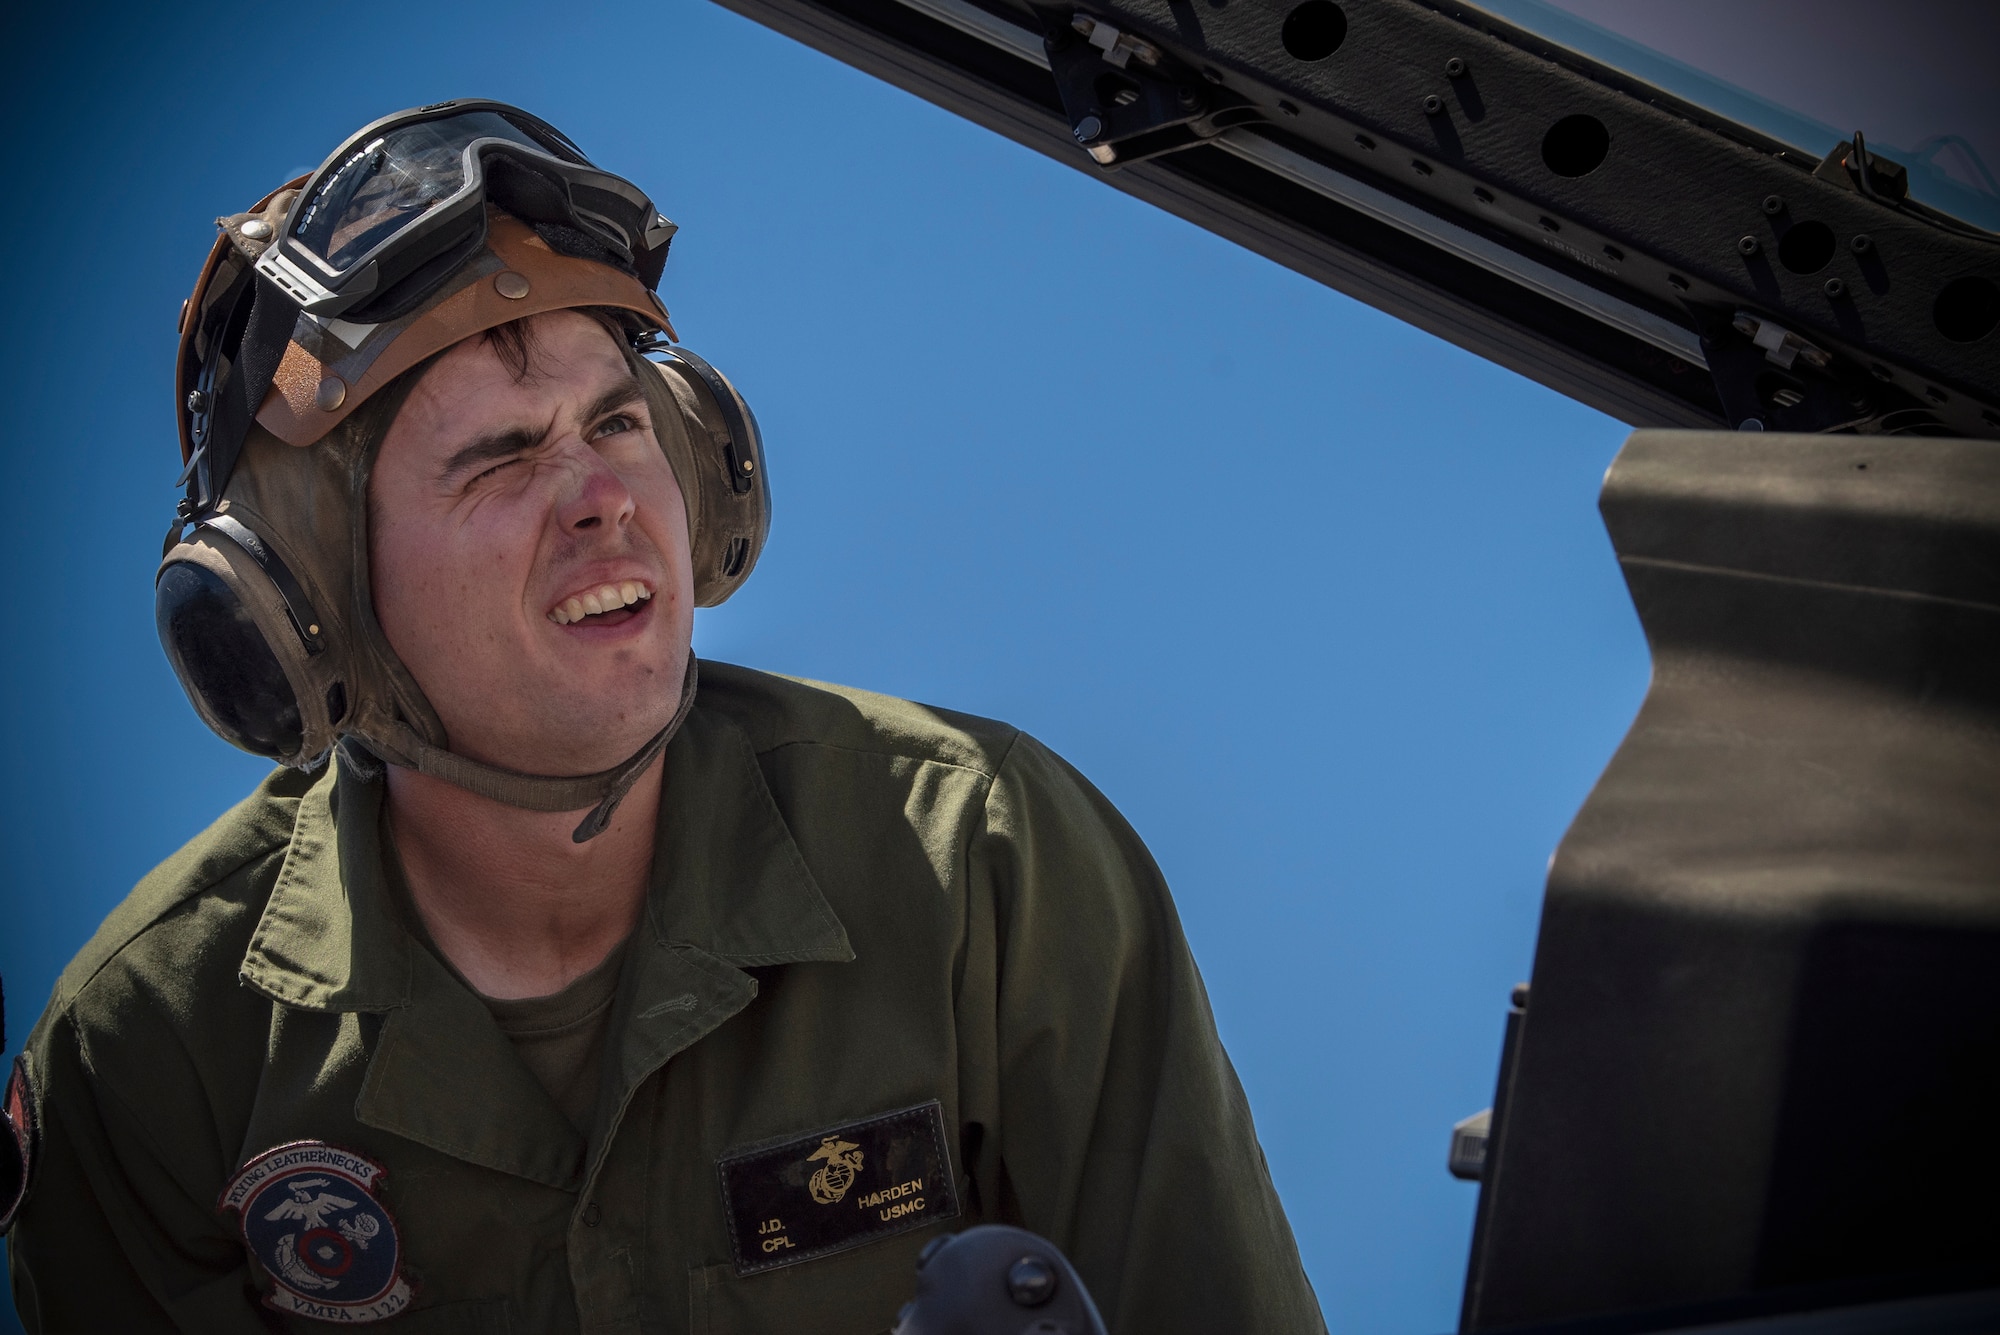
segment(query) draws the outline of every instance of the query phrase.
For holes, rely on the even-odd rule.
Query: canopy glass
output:
[[[1983,229],[2000,234],[2000,2],[1977,0],[1672,0],[1480,0],[1481,9],[1819,158],[1860,130],[1871,151],[1908,168],[1910,197]]]

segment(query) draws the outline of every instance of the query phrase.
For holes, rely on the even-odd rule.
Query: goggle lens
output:
[[[339,274],[344,273],[397,231],[466,188],[464,149],[478,138],[501,139],[547,155],[553,150],[494,111],[473,111],[402,126],[361,147],[323,177],[298,212],[291,237]]]

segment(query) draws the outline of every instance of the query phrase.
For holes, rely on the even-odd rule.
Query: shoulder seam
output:
[[[1009,726],[1010,735],[999,757],[990,768],[983,765],[969,764],[915,751],[890,748],[864,748],[807,738],[786,739],[764,748],[753,748],[754,754],[761,756],[796,747],[810,747],[859,755],[892,759],[904,759],[961,770],[979,775],[990,780],[996,777],[1022,735],[1022,730]]]
[[[71,990],[49,1014],[48,1019],[69,1016],[80,998],[94,983],[98,977],[142,937],[204,893],[232,879],[253,865],[285,850],[289,845],[289,840],[262,847],[177,897],[144,922],[136,926],[113,948],[107,951],[86,977],[75,981]]]

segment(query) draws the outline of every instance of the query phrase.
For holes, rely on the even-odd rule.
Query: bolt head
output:
[[[1080,143],[1088,143],[1100,137],[1103,132],[1103,124],[1100,118],[1094,115],[1086,115],[1073,125],[1073,134]]]
[[[1428,115],[1436,116],[1442,113],[1444,106],[1442,99],[1433,94],[1425,97],[1422,104],[1424,112]]]
[[[1784,211],[1785,204],[1782,198],[1775,194],[1765,196],[1762,205],[1763,211],[1768,215],[1774,216]]]
[[[346,396],[348,386],[337,376],[327,376],[320,381],[315,392],[315,405],[321,412],[333,412],[342,406]]]
[[[196,389],[190,391],[187,397],[186,404],[189,413],[197,415],[204,413],[208,406],[208,397],[202,390]]]
[[[1758,241],[1754,236],[1746,235],[1740,238],[1737,244],[1737,248],[1742,255],[1746,257],[1753,256],[1758,253],[1760,246]]]
[[[1455,78],[1463,77],[1467,70],[1466,62],[1462,58],[1452,57],[1445,63],[1445,71],[1448,77]]]
[[[530,282],[526,276],[516,271],[506,270],[496,275],[493,281],[494,288],[499,295],[510,300],[522,300],[530,293]]]
[[[1864,233],[1853,236],[1850,241],[1850,249],[1856,254],[1864,254],[1872,248],[1872,238]]]
[[[1027,1307],[1042,1306],[1054,1296],[1057,1285],[1056,1269],[1046,1260],[1036,1256],[1023,1256],[1008,1270],[1007,1280],[1009,1292],[1016,1304]]]
[[[1837,277],[1827,279],[1823,286],[1823,291],[1827,297],[1837,299],[1845,296],[1847,290],[1844,281]]]

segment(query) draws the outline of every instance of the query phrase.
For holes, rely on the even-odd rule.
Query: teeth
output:
[[[616,585],[608,584],[569,598],[548,614],[550,620],[559,625],[571,624],[582,620],[585,616],[599,614],[651,599],[653,593],[639,582],[628,580]]]

